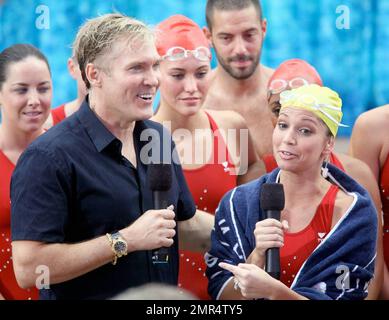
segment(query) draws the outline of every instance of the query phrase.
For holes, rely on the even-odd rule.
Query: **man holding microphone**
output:
[[[146,130],[150,130],[170,140],[166,143],[160,138],[157,150],[166,154],[166,144],[174,150],[170,137],[159,124],[147,120],[152,116],[152,103],[159,84],[158,73],[159,57],[155,47],[153,34],[142,22],[119,14],[108,14],[88,21],[82,26],[77,36],[77,58],[84,81],[88,89],[88,95],[78,111],[35,141],[21,157],[13,176],[11,185],[13,257],[16,277],[20,286],[25,287],[35,285],[37,267],[48,266],[50,287],[40,290],[40,299],[107,299],[128,288],[138,286],[148,282],[161,282],[176,285],[178,272],[178,248],[176,221],[188,220],[194,216],[195,207],[183,177],[180,165],[171,160],[168,174],[171,180],[170,189],[164,193],[170,207],[154,211],[153,194],[147,178],[149,163],[142,150],[149,141],[144,141],[142,133]],[[169,261],[164,263],[155,263],[155,248],[168,247]]]

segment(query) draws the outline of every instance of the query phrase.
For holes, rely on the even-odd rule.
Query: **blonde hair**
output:
[[[133,18],[117,13],[106,14],[88,21],[80,27],[73,45],[73,51],[80,68],[82,77],[88,89],[90,88],[90,84],[86,76],[85,70],[86,64],[96,62],[110,51],[115,43],[120,39],[128,42],[128,44],[134,43],[141,44],[154,44],[154,32],[142,22]]]

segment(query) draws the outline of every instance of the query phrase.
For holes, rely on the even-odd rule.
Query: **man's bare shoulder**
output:
[[[265,77],[270,79],[273,74],[274,74],[275,70],[275,69],[269,67],[264,65],[260,64],[261,70],[261,72]]]

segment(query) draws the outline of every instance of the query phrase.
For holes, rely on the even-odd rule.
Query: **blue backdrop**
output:
[[[268,32],[264,47],[262,59],[263,63],[273,68],[278,66],[283,60],[295,57],[306,59],[318,69],[326,85],[339,92],[344,101],[345,118],[343,122],[351,126],[347,129],[341,129],[340,135],[349,135],[356,118],[363,111],[389,102],[389,81],[384,77],[389,75],[389,0],[262,0],[264,13],[268,21]],[[26,42],[31,43],[38,47],[47,55],[52,68],[54,83],[54,92],[53,107],[73,99],[76,93],[76,85],[67,72],[66,61],[70,54],[70,47],[78,28],[86,19],[115,10],[137,18],[153,25],[173,14],[179,13],[189,16],[202,26],[205,26],[205,8],[206,0],[130,0],[102,1],[82,0],[0,0],[0,39],[0,50],[15,43]]]

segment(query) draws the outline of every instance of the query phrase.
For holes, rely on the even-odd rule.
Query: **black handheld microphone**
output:
[[[153,206],[155,210],[162,209],[166,209],[170,205],[168,202],[168,191],[170,190],[172,183],[172,171],[171,164],[166,164],[162,163],[158,164],[152,164],[154,163],[148,165],[148,169],[147,173],[149,186],[153,193]],[[152,258],[153,264],[162,263],[168,263],[169,257],[169,248],[163,247],[152,251]]]
[[[278,183],[267,183],[262,185],[260,197],[260,203],[262,211],[264,212],[267,219],[270,218],[280,220],[281,211],[284,209],[285,201],[283,185]],[[269,273],[272,277],[276,279],[280,279],[280,257],[279,248],[269,248],[266,252],[266,262],[265,271]]]

